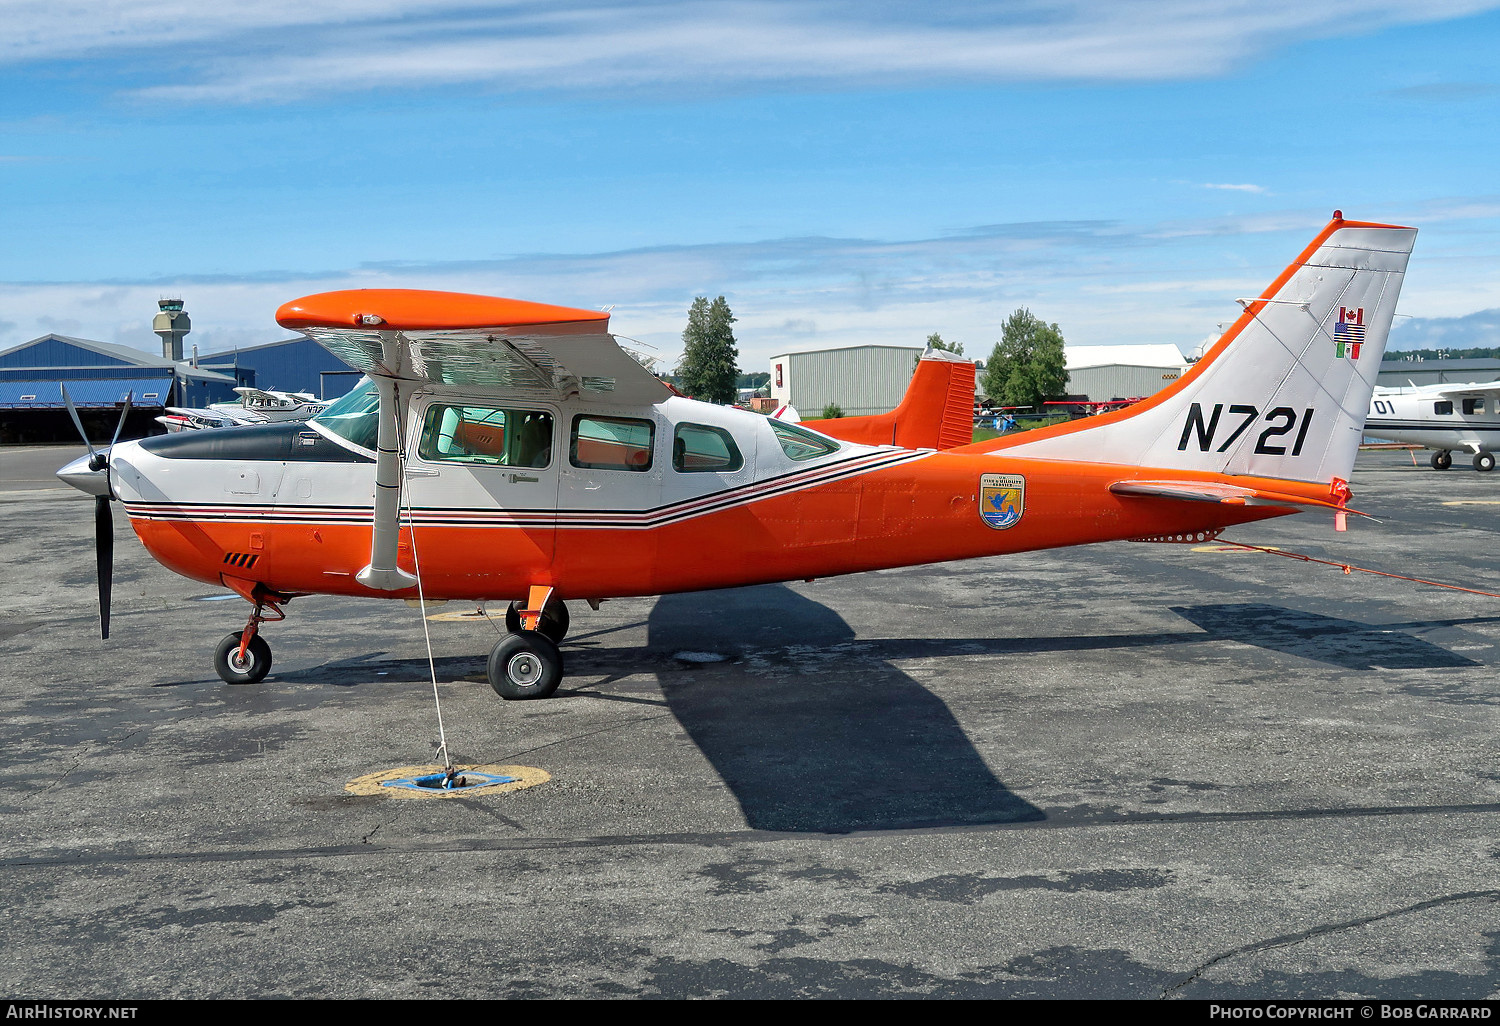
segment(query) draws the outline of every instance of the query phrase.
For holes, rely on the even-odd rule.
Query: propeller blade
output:
[[[109,496],[95,496],[96,567],[98,584],[101,638],[108,640],[112,587],[112,565],[114,541],[113,520]]]
[[[111,448],[118,442],[120,435],[130,411],[133,397],[133,390],[127,392],[127,395],[122,412],[111,442]]]
[[[92,445],[84,429],[76,407],[71,399],[65,384],[60,382],[61,393],[68,411],[77,431],[84,441],[90,455],[90,467],[96,470],[100,469],[96,464],[98,460],[98,454]]]

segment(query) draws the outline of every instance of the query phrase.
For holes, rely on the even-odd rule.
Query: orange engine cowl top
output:
[[[565,307],[519,300],[461,293],[404,289],[362,289],[320,293],[291,301],[278,308],[276,321],[287,329],[320,328],[367,328],[397,330],[449,330],[595,322],[602,328],[609,318],[608,312]]]

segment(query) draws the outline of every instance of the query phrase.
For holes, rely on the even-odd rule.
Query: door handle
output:
[[[511,473],[507,475],[512,483],[529,482],[533,483],[539,481],[539,477],[517,473]]]

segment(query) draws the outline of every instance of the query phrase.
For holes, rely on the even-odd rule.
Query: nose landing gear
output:
[[[554,693],[561,680],[564,668],[563,658],[558,645],[566,634],[569,624],[568,609],[549,586],[532,586],[525,608],[518,602],[512,602],[506,611],[506,625],[509,632],[493,649],[487,665],[487,677],[494,691],[507,700],[543,699]]]
[[[234,685],[257,683],[267,675],[271,667],[272,657],[269,645],[258,633],[261,622],[279,622],[287,617],[280,607],[293,596],[270,592],[257,583],[246,596],[255,604],[243,631],[227,635],[216,647],[214,658],[215,671],[226,683]]]

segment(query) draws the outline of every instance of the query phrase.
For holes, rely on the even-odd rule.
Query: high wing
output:
[[[1471,383],[1460,385],[1451,385],[1433,390],[1434,394],[1449,398],[1472,397],[1487,397],[1500,396],[1500,382],[1490,382],[1488,383]]]
[[[351,366],[372,376],[509,389],[551,399],[574,395],[603,402],[650,405],[666,399],[672,392],[628,354],[607,330],[609,313],[470,294],[398,289],[370,289],[323,293],[288,302],[277,311],[277,322],[284,327],[305,332]]]
[[[607,331],[608,313],[469,294],[412,290],[344,290],[305,297],[285,304],[276,313],[280,326],[305,332],[351,366],[367,373],[379,392],[376,480],[370,564],[355,577],[368,587],[390,591],[412,587],[416,579],[397,566],[398,522],[403,482],[396,434],[413,390],[406,382],[421,382],[501,388],[543,399],[578,398],[609,403],[653,405],[668,398],[672,392],[624,351]]]

